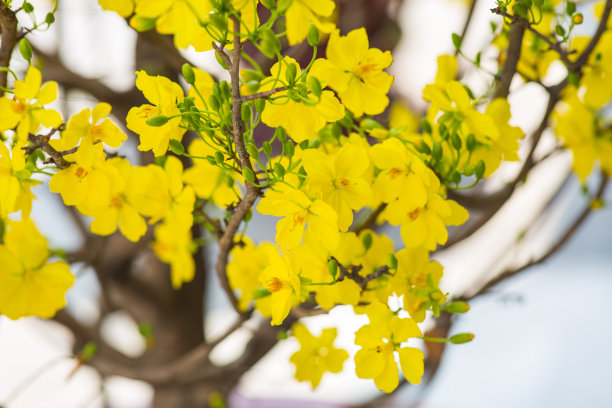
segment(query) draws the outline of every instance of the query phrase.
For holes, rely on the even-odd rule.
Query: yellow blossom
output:
[[[311,68],[310,75],[314,76],[337,92],[342,102],[357,118],[364,114],[375,115],[383,112],[389,102],[387,95],[394,78],[382,70],[390,66],[393,60],[390,52],[369,47],[368,35],[363,27],[350,32],[345,36],[340,36],[339,30],[333,31],[330,36],[326,52],[327,59],[317,59]]]
[[[171,282],[174,289],[179,289],[184,282],[189,282],[194,278],[195,272],[195,265],[192,253],[194,250],[194,245],[192,241],[191,231],[180,225],[176,225],[168,222],[165,222],[156,226],[154,233],[155,240],[152,244],[152,247],[159,259],[164,262],[170,264],[171,272]]]
[[[299,270],[295,262],[287,251],[282,257],[277,250],[269,253],[269,261],[268,265],[261,273],[259,279],[262,284],[270,293],[270,309],[272,317],[271,325],[281,325],[288,314],[291,307],[299,302],[301,298],[301,286],[300,279],[298,275]]]
[[[29,218],[21,222],[11,221],[7,223],[7,230],[0,245],[0,313],[12,319],[33,315],[45,318],[50,318],[60,309],[66,305],[65,294],[72,285],[75,278],[70,272],[68,265],[63,262],[48,262],[50,255],[45,238],[39,233],[34,224]]]
[[[295,378],[299,381],[309,381],[314,390],[319,384],[321,379],[325,372],[338,373],[342,371],[344,361],[348,358],[348,354],[345,350],[336,348],[333,344],[337,334],[337,328],[331,328],[323,329],[320,336],[315,336],[301,323],[295,323],[291,329],[291,334],[297,339],[300,344],[300,350],[292,354],[290,360],[296,367]]]
[[[286,14],[287,38],[290,45],[294,45],[305,39],[311,24],[315,24],[319,31],[327,33],[331,32],[335,27],[334,23],[325,21],[321,18],[329,18],[332,14],[335,8],[335,3],[331,0],[293,0],[287,9]]]

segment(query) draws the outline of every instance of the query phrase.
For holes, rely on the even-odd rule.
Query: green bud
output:
[[[475,171],[475,176],[478,178],[476,179],[481,179],[483,176],[485,172],[485,164],[483,160],[481,160],[476,164]]]
[[[262,113],[265,108],[266,100],[264,99],[256,99],[254,103],[255,108],[258,113]]]
[[[342,127],[337,123],[335,122],[331,124],[330,128],[331,134],[335,139],[339,139],[342,134]]]
[[[278,162],[274,164],[274,172],[281,178],[283,178],[285,174],[285,168]]]
[[[243,167],[242,169],[242,173],[246,181],[247,181],[252,184],[255,182],[255,176],[253,172],[250,168],[246,167]]]
[[[461,182],[461,175],[457,170],[453,170],[449,177],[451,181],[457,185]]]
[[[259,154],[258,150],[254,144],[251,143],[246,146],[247,154],[248,152],[249,156],[255,159],[258,159]]]
[[[425,141],[421,139],[417,148],[418,151],[426,154],[429,155],[431,154],[431,149],[427,143],[425,143]]]
[[[424,117],[421,121],[421,126],[424,132],[430,134],[432,133],[432,129],[431,125],[427,119],[425,118]]]
[[[219,110],[221,105],[220,104],[219,99],[213,94],[209,96],[208,101],[210,106],[212,110],[218,111]]]
[[[245,83],[245,87],[248,93],[252,94],[257,92],[259,89],[261,85],[262,84],[258,81],[250,81]]]
[[[283,146],[285,155],[289,158],[293,157],[295,149],[293,142],[289,140],[287,140],[284,144]]]
[[[338,266],[336,260],[332,259],[328,262],[328,269],[329,273],[335,281],[335,279],[337,274]]]
[[[309,145],[309,140],[306,139],[299,143],[300,148],[303,150],[304,150],[308,149]]]
[[[280,52],[281,46],[280,42],[278,38],[271,29],[267,29],[262,32],[262,39],[260,43],[260,49],[263,54],[268,57],[272,59],[276,57],[276,54]]]
[[[371,233],[368,232],[362,236],[362,244],[364,248],[366,251],[370,249],[372,244],[373,239]]]
[[[371,118],[364,118],[360,123],[360,127],[364,129],[369,131],[375,129],[381,129],[384,127],[379,123]]]
[[[435,160],[440,160],[442,157],[443,152],[442,149],[440,142],[436,141],[433,145],[432,155]]]
[[[206,158],[209,164],[214,165],[218,164],[217,163],[215,157],[211,155],[207,155]]]
[[[195,74],[193,69],[191,65],[185,62],[182,66],[182,73],[185,80],[188,84],[193,85],[194,85],[196,79],[195,78]]]
[[[241,109],[241,118],[245,123],[249,123],[252,115],[252,112],[250,104],[246,102],[242,104]]]
[[[470,310],[470,307],[468,303],[461,301],[456,301],[443,306],[442,307],[441,309],[446,311],[450,313],[464,313]]]
[[[223,153],[219,152],[221,151],[216,151],[214,154],[216,163],[219,164],[223,163],[225,159]]]
[[[248,69],[243,69],[241,70],[240,71],[240,76],[246,81],[260,81],[266,77],[260,72],[256,70]]]
[[[227,16],[221,13],[212,13],[214,14],[209,14],[207,15],[209,20],[212,24],[215,27],[222,33],[224,33],[228,31],[228,20]]]
[[[22,56],[25,60],[30,61],[32,57],[32,50],[31,45],[28,39],[24,37],[20,40],[19,45],[19,50]]]
[[[576,6],[575,2],[571,1],[568,1],[566,5],[566,12],[568,16],[572,16],[576,11]]]
[[[466,139],[466,146],[469,151],[473,151],[476,146],[476,140],[474,134],[469,134]]]
[[[312,76],[308,78],[308,86],[313,95],[320,97],[322,93],[322,89],[320,81],[315,77]]]
[[[260,3],[265,7],[270,10],[274,9],[274,8],[276,5],[274,0],[260,0]]]
[[[54,23],[55,22],[55,18],[53,13],[49,12],[45,17],[45,23],[48,25],[50,25]]]
[[[277,339],[281,341],[289,338],[288,332],[285,330],[279,330],[277,333]]]
[[[294,84],[297,73],[297,68],[295,63],[290,63],[287,67],[285,74],[286,79],[289,84]]]
[[[397,269],[398,265],[398,261],[396,257],[393,253],[389,253],[387,256],[386,260],[386,264],[388,268],[393,270]]]
[[[274,137],[282,143],[284,143],[287,139],[287,135],[285,130],[281,127],[277,127],[274,132]]]
[[[32,4],[28,2],[24,2],[22,8],[23,6],[23,10],[27,13],[30,13],[34,11],[34,8]]]
[[[584,18],[582,13],[576,13],[576,14],[572,16],[572,23],[576,25],[581,25],[584,19]]]
[[[185,150],[184,151],[184,147],[180,141],[176,139],[170,139],[169,144],[169,150],[171,151],[177,155],[183,155]]]
[[[467,176],[471,176],[474,174],[475,170],[475,166],[471,164],[466,164],[463,169],[463,174]]]
[[[271,293],[268,289],[264,288],[259,288],[252,291],[252,298],[255,300],[263,298],[269,296]]]
[[[263,150],[266,155],[266,156],[270,157],[272,152],[272,148],[270,142],[268,141],[264,141],[262,146]]]
[[[458,135],[457,133],[452,133],[451,136],[451,142],[454,148],[457,150],[461,149],[462,145],[462,143],[461,139]]]
[[[476,54],[475,61],[475,65],[478,67],[480,67],[481,63],[481,58],[482,54],[480,51]]]
[[[308,147],[312,149],[315,149],[319,147],[321,143],[320,139],[316,138],[313,139],[309,141]]]
[[[225,70],[229,70],[228,66],[227,65],[221,56],[216,50],[215,53],[215,57],[219,65]]]
[[[475,338],[474,334],[470,333],[462,333],[451,336],[449,340],[453,344],[462,344],[470,342]]]
[[[146,120],[146,124],[150,126],[156,127],[160,127],[164,125],[169,121],[168,117],[161,115],[157,115],[159,116],[154,116]]]
[[[231,89],[229,83],[226,81],[221,81],[220,83],[220,87],[222,98],[222,100],[229,100],[231,96]]]
[[[307,36],[307,40],[310,46],[313,47],[317,46],[319,42],[319,31],[317,27],[313,24],[311,24]]]

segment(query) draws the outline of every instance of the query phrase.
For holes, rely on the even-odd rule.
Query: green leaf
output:
[[[253,172],[250,168],[246,167],[243,167],[242,169],[242,173],[245,179],[252,184],[255,182],[255,176]]]
[[[283,178],[285,174],[285,170],[284,166],[278,162],[274,164],[274,172],[281,178]]]
[[[576,11],[576,6],[575,2],[571,1],[568,1],[566,5],[566,12],[568,16],[572,16]]]
[[[461,301],[455,301],[441,307],[441,309],[450,313],[464,313],[470,310],[470,307],[468,303]]]
[[[451,336],[449,340],[452,344],[462,344],[470,342],[475,338],[474,334],[470,333],[462,333]]]
[[[462,43],[462,38],[459,34],[453,33],[452,34],[452,42],[454,46],[457,51],[460,51]]]
[[[364,247],[364,248],[366,251],[370,249],[372,244],[373,239],[372,238],[372,234],[368,232],[362,236],[362,244]]]
[[[31,45],[28,39],[24,37],[20,40],[19,45],[19,50],[22,56],[25,60],[30,61],[32,57],[32,50]]]
[[[252,294],[252,298],[255,300],[263,298],[271,295],[271,293],[268,289],[261,287],[263,288],[260,288],[253,290]]]

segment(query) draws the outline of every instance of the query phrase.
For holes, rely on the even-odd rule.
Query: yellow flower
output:
[[[129,240],[135,242],[139,240],[145,233],[147,229],[146,223],[144,219],[138,212],[132,203],[134,195],[139,191],[136,186],[140,184],[143,180],[136,177],[138,173],[135,173],[133,168],[129,162],[122,158],[113,158],[106,162],[108,166],[115,168],[120,176],[120,179],[114,182],[111,187],[111,192],[110,199],[107,206],[92,210],[79,206],[79,211],[84,214],[94,216],[94,220],[90,223],[90,228],[93,233],[100,235],[109,235],[115,232],[119,223],[120,232]]]
[[[186,129],[179,127],[181,121],[181,117],[174,117],[162,126],[155,127],[147,125],[146,120],[159,115],[170,117],[181,114],[176,105],[184,99],[183,90],[179,85],[162,76],[150,76],[144,71],[137,71],[136,86],[153,105],[145,104],[138,107],[131,108],[127,116],[127,127],[140,135],[140,144],[137,148],[142,151],[152,150],[155,156],[161,156],[167,152],[169,141],[175,139],[180,141]]]
[[[345,36],[340,36],[338,29],[332,32],[328,43],[326,53],[327,59],[317,59],[312,66],[310,73],[337,92],[342,102],[358,118],[365,113],[369,115],[375,115],[383,112],[389,102],[387,95],[394,78],[382,70],[389,67],[393,60],[390,52],[369,47],[368,35],[363,27],[350,32]]]
[[[313,106],[302,103],[289,98],[285,101],[282,97],[278,103],[268,103],[262,114],[262,121],[270,127],[283,127],[292,139],[298,143],[317,136],[317,132],[330,122],[334,122],[344,117],[344,108],[331,91],[323,91],[319,102]],[[284,77],[288,65],[292,64],[297,67],[297,77],[302,73],[299,66],[295,60],[289,57],[284,57],[280,64],[276,62],[271,69],[271,76],[262,81],[262,91],[271,89],[276,77]],[[275,96],[287,97],[289,91],[282,91]]]
[[[49,185],[51,191],[61,194],[63,200],[66,205],[79,205],[85,208],[94,209],[104,207],[110,201],[112,185],[118,181],[119,176],[116,169],[106,166],[102,143],[94,145],[83,141],[74,155],[75,162],[68,167],[59,171],[51,177]]]
[[[313,389],[317,387],[324,373],[327,372],[338,373],[342,371],[344,362],[348,357],[348,353],[342,349],[335,348],[333,344],[337,334],[337,328],[331,328],[323,329],[320,336],[315,336],[309,332],[307,328],[301,323],[295,323],[291,329],[292,335],[297,339],[300,344],[300,350],[292,354],[290,360],[296,367],[295,378],[299,381],[309,381]]]
[[[261,287],[259,276],[264,269],[268,266],[270,256],[274,253],[278,253],[278,249],[271,243],[265,242],[256,246],[247,238],[243,237],[242,241],[235,244],[230,253],[230,261],[227,267],[227,274],[230,285],[234,291],[239,291],[238,306],[241,311],[246,311],[253,299],[252,292]],[[255,300],[256,307],[261,313],[260,303],[269,301],[268,297]]]
[[[288,252],[282,256],[276,251],[270,251],[268,265],[261,273],[259,280],[270,293],[270,309],[272,317],[271,325],[281,325],[288,314],[292,306],[298,303],[301,297],[301,285],[297,267]]]
[[[30,189],[40,182],[31,179],[31,174],[25,167],[24,148],[25,142],[19,142],[14,146],[11,157],[8,149],[4,143],[0,141],[0,218],[4,218],[9,214],[21,210],[23,219],[27,218],[30,213],[32,200],[35,198]]]
[[[140,31],[151,28],[150,22],[154,20],[156,29],[159,33],[164,34],[174,35],[174,42],[178,48],[186,48],[191,45],[198,51],[206,51],[211,49],[213,39],[201,24],[207,22],[209,13],[213,10],[209,0],[158,0],[156,1],[136,1],[135,15],[130,21],[130,25]]]
[[[276,191],[269,189],[258,205],[257,209],[259,213],[284,217],[276,225],[277,234],[275,238],[277,244],[286,249],[294,248],[302,243],[303,238],[307,242],[314,241],[320,241],[325,248],[333,250],[338,243],[339,235],[337,223],[337,214],[330,206],[321,200],[311,200],[301,191],[285,184],[275,185]]]
[[[398,268],[396,274],[391,279],[389,285],[398,296],[403,296],[404,308],[416,322],[422,322],[425,317],[425,312],[433,306],[435,311],[446,298],[440,290],[438,286],[440,280],[443,274],[443,267],[438,262],[429,260],[429,253],[424,247],[419,247],[414,249],[404,248],[396,253],[396,257],[398,261]]]
[[[171,272],[171,282],[174,289],[179,289],[184,282],[189,282],[194,278],[195,272],[195,265],[192,253],[194,249],[194,244],[192,240],[191,231],[180,225],[176,225],[168,222],[164,222],[156,227],[154,232],[155,240],[151,245],[155,253],[161,261],[170,264]]]
[[[61,132],[61,139],[54,139],[49,142],[57,151],[63,151],[75,148],[81,139],[85,139],[91,144],[102,142],[111,147],[119,147],[128,137],[113,123],[108,119],[101,120],[109,115],[112,107],[106,103],[98,103],[93,109],[93,111],[88,108],[72,116],[68,122],[65,130]],[[71,160],[68,156],[66,160]]]
[[[329,33],[335,28],[335,24],[331,22],[322,21],[322,18],[329,18],[332,14],[335,8],[335,3],[331,0],[293,0],[287,9],[286,14],[287,39],[290,45],[294,45],[305,39],[312,23],[322,32]]]
[[[362,348],[355,354],[356,373],[359,378],[372,378],[379,389],[388,393],[393,391],[399,384],[398,370],[394,355],[395,350],[399,353],[400,366],[405,378],[411,383],[416,384],[420,383],[424,370],[424,355],[419,349],[408,347],[401,347],[401,343],[406,342],[409,338],[421,336],[421,332],[415,321],[409,318],[402,319],[392,313],[384,303],[374,303],[364,308],[370,323],[357,330],[354,343]]]
[[[0,313],[12,319],[33,315],[45,318],[51,318],[57,311],[66,305],[65,294],[72,285],[75,278],[70,272],[68,265],[63,262],[55,262],[47,263],[50,256],[45,239],[37,230],[30,218],[20,222],[11,221],[7,223],[8,228],[0,245]]]
[[[133,12],[134,8],[134,0],[98,0],[99,3],[103,10],[108,11],[114,11],[122,17],[126,17],[130,16]]]
[[[36,133],[40,125],[48,127],[58,127],[62,121],[60,114],[53,110],[45,109],[43,105],[47,104],[53,101],[57,98],[57,83],[53,81],[47,82],[41,87],[42,79],[40,71],[31,65],[28,70],[24,81],[19,80],[15,81],[15,91],[13,99],[10,99],[5,96],[0,98],[0,132],[11,129],[17,126],[16,132],[18,140],[24,141],[28,141],[28,133]]]
[[[338,223],[340,231],[346,231],[353,221],[353,210],[359,210],[370,201],[371,189],[363,177],[369,166],[369,158],[365,149],[347,143],[336,154],[331,157],[316,149],[309,149],[304,152],[302,162],[308,176],[307,182],[309,191],[314,197],[320,192],[322,200],[329,204],[338,214]]]

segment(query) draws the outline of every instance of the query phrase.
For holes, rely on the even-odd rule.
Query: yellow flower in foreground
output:
[[[277,244],[287,249],[294,248],[302,243],[304,237],[306,242],[315,241],[320,241],[326,249],[333,250],[338,243],[339,235],[336,212],[327,204],[321,200],[312,201],[301,191],[285,184],[275,185],[277,191],[268,190],[256,209],[262,214],[273,215],[283,217],[276,226],[277,233],[275,237]]]
[[[127,17],[131,15],[134,9],[134,0],[98,0],[98,2],[104,11],[114,11],[122,17]]]
[[[338,223],[340,231],[346,231],[353,221],[353,210],[359,210],[369,202],[371,194],[371,190],[364,177],[369,165],[368,152],[363,148],[346,143],[337,154],[331,157],[316,149],[308,149],[303,152],[303,164],[308,176],[307,183],[311,193],[321,193],[321,198],[333,208],[338,215]]]
[[[56,111],[46,109],[42,106],[53,101],[57,98],[57,83],[53,81],[48,82],[41,86],[42,82],[41,72],[36,68],[30,65],[24,81],[19,80],[15,81],[15,88],[14,97],[10,99],[6,97],[0,97],[0,132],[11,129],[17,126],[16,133],[19,140],[26,141],[30,132],[35,133],[41,124],[47,127],[56,127],[60,125],[62,121],[60,114]]]
[[[0,246],[0,313],[12,319],[33,315],[45,318],[51,318],[57,311],[66,305],[65,294],[72,285],[75,279],[66,263],[62,262],[46,263],[50,255],[45,238],[38,232],[34,224],[30,219],[19,222],[11,221],[7,223],[8,229]]]
[[[332,345],[337,335],[337,328],[331,328],[323,329],[320,336],[315,336],[309,332],[307,328],[301,323],[295,323],[292,327],[291,331],[293,336],[299,341],[301,348],[290,357],[290,361],[296,366],[295,378],[299,381],[309,381],[313,389],[318,386],[323,375],[326,372],[338,373],[342,371],[344,361],[348,358],[348,354],[345,350],[336,348]]]
[[[282,258],[278,251],[271,251],[269,255],[269,264],[262,272],[258,279],[270,293],[270,309],[272,317],[271,325],[281,325],[288,314],[292,306],[298,303],[301,297],[301,285],[297,267],[294,260],[286,252]]]
[[[12,158],[8,149],[4,143],[0,142],[0,217],[5,217],[9,214],[21,210],[22,212],[22,218],[28,218],[31,208],[32,200],[35,198],[30,189],[40,182],[30,178],[32,174],[25,167],[25,160],[23,147],[25,143],[21,142],[15,145],[12,151]]]
[[[393,77],[382,70],[390,66],[393,60],[390,52],[369,47],[368,35],[363,27],[352,31],[345,36],[340,36],[338,29],[331,33],[326,52],[327,59],[317,59],[311,69],[310,73],[336,91],[344,105],[358,117],[364,114],[372,115],[381,114],[389,103],[387,95],[393,81]]]
[[[393,391],[399,385],[399,378],[397,366],[393,352],[398,351],[401,370],[407,380],[414,384],[420,383],[424,370],[424,355],[419,349],[408,347],[401,347],[401,343],[406,342],[409,338],[421,336],[421,332],[414,320],[407,318],[401,318],[393,314],[384,303],[372,303],[365,308],[370,323],[362,327],[356,332],[355,344],[362,347],[355,355],[356,373],[359,378],[372,378],[379,389],[388,393]]]
[[[182,136],[186,130],[179,127],[181,117],[174,117],[163,125],[158,127],[150,126],[146,123],[147,119],[160,115],[170,117],[180,114],[176,104],[184,99],[183,89],[176,83],[163,76],[150,76],[144,71],[137,71],[136,87],[143,92],[146,99],[154,105],[146,104],[137,107],[131,108],[126,119],[128,129],[140,134],[140,144],[137,148],[142,151],[152,150],[156,157],[166,153],[171,139],[181,140]]]

